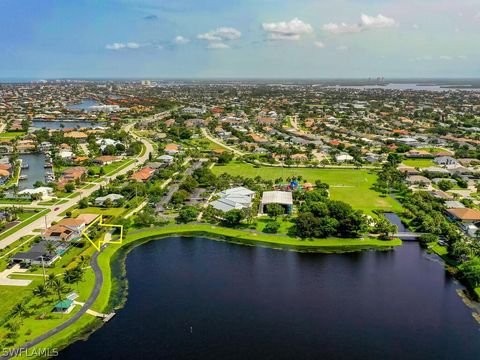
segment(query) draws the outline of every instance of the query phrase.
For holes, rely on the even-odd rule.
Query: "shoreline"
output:
[[[175,226],[153,229],[145,229],[130,233],[120,246],[106,246],[98,256],[96,262],[101,271],[102,278],[101,290],[90,308],[100,312],[113,311],[123,308],[128,296],[128,283],[125,266],[127,257],[130,251],[146,243],[172,237],[200,237],[213,241],[227,242],[239,245],[265,247],[277,250],[301,252],[330,253],[341,253],[378,250],[386,252],[403,243],[398,239],[384,241],[372,239],[346,239],[300,240],[289,238],[278,241],[282,236],[267,235],[261,239],[255,239],[258,235],[245,231],[206,225],[193,225]],[[30,349],[49,348],[63,349],[78,340],[85,340],[104,324],[101,320],[84,314],[76,322],[33,347]],[[229,237],[229,233],[236,234]],[[242,236],[236,236],[239,232]],[[271,239],[277,238],[276,242]],[[99,281],[95,277],[95,282]]]

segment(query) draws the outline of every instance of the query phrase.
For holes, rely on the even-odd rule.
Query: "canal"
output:
[[[148,243],[136,248],[128,255],[126,264],[129,283],[128,302],[111,321],[92,335],[87,341],[78,342],[60,352],[59,359],[370,359],[480,359],[480,325],[472,318],[472,310],[465,305],[459,294],[463,288],[446,271],[436,256],[427,254],[415,243],[406,243],[395,251],[340,254],[305,254],[217,242],[201,238],[171,238]]]
[[[21,190],[29,188],[33,188],[34,183],[38,181],[45,182],[45,170],[44,166],[45,162],[45,155],[41,153],[35,153],[31,154],[24,154],[19,156],[22,160],[22,164],[28,164],[28,169],[22,169],[21,174],[26,176],[27,178],[23,180],[19,180],[18,186],[20,191]]]

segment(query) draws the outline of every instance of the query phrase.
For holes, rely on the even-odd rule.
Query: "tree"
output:
[[[430,243],[437,242],[439,238],[438,235],[432,234],[424,234],[420,236],[418,240],[422,246],[425,246]]]
[[[264,233],[277,233],[280,227],[280,225],[279,223],[275,221],[271,221],[266,224],[263,230]]]
[[[66,289],[64,282],[60,278],[55,276],[55,274],[50,274],[48,278],[47,279],[47,286],[51,289],[56,293],[59,301],[63,301],[63,294],[65,293]]]
[[[79,201],[78,205],[80,209],[83,209],[88,207],[89,205],[88,199],[87,198],[83,198]]]
[[[171,201],[172,203],[177,205],[182,203],[188,198],[189,194],[187,191],[183,190],[179,190],[173,194]]]
[[[440,190],[445,191],[451,190],[454,186],[455,185],[451,182],[447,180],[440,180],[437,184]]]
[[[380,235],[379,237],[384,240],[390,239],[392,235],[396,233],[397,231],[397,226],[389,222],[390,221],[383,216],[376,220],[374,228],[374,232]]]
[[[298,235],[303,238],[313,238],[315,235],[315,229],[319,222],[319,219],[314,216],[311,212],[302,212],[297,216],[296,223],[295,227]]]
[[[39,284],[33,291],[33,294],[38,297],[43,299],[48,297],[50,293],[50,292],[47,286],[43,284]]]
[[[186,176],[185,179],[181,185],[180,188],[190,193],[199,185],[197,181],[194,177],[190,176]]]
[[[67,182],[69,183],[65,184],[64,188],[65,192],[70,193],[72,193],[73,192],[75,188],[75,184],[72,182]]]
[[[285,214],[285,209],[282,205],[273,203],[275,204],[268,204],[266,207],[266,211],[269,216],[274,218],[276,220],[278,216]]]
[[[56,247],[53,241],[46,241],[45,244],[45,249],[49,255],[51,255],[55,254],[56,250]]]
[[[198,209],[192,206],[184,206],[179,212],[179,214],[176,220],[179,223],[186,223],[191,222],[197,219],[199,213]]]
[[[237,225],[242,221],[244,217],[244,213],[240,210],[238,209],[234,209],[225,213],[224,218],[224,223],[228,226],[233,226]]]
[[[229,152],[223,152],[222,154],[218,155],[217,159],[217,163],[220,164],[227,164],[231,161],[233,160],[233,154]]]

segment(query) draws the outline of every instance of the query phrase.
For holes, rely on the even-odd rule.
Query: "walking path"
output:
[[[98,264],[98,258],[99,252],[95,252],[91,259],[90,263],[95,275],[95,281],[94,288],[90,296],[78,312],[75,313],[70,319],[65,322],[33,340],[26,343],[21,346],[22,351],[29,349],[39,344],[43,341],[57,334],[63,330],[67,328],[73,324],[85,314],[95,302],[99,295],[104,281],[102,272]],[[2,356],[1,359],[9,359],[13,356],[8,355],[6,356]]]

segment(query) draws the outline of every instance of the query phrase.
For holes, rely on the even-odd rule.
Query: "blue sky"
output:
[[[99,77],[165,78],[187,77],[312,78],[353,77],[480,77],[480,0],[218,0],[0,0],[0,77],[21,78]]]

